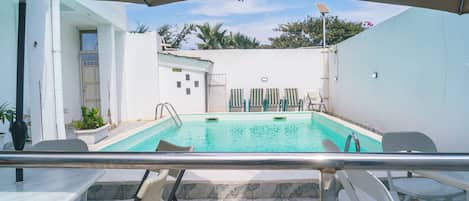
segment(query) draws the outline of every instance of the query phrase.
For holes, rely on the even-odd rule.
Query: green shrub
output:
[[[82,115],[82,120],[73,122],[73,126],[78,130],[83,130],[94,129],[99,128],[105,125],[103,118],[100,116],[99,111],[97,108],[93,108],[89,109],[85,107],[81,107]]]
[[[5,124],[6,121],[10,121],[15,118],[15,109],[10,107],[10,105],[6,102],[0,105],[0,122],[3,124]]]

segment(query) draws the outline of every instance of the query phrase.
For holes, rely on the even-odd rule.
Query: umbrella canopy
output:
[[[149,6],[157,6],[165,4],[174,3],[174,2],[185,1],[183,0],[100,0],[103,1],[111,1],[124,2],[140,4],[145,4]]]
[[[469,2],[465,3],[465,0],[362,0],[365,1],[375,2],[386,3],[390,4],[403,5],[417,7],[428,8],[432,9],[445,11],[455,13],[462,15],[462,14],[469,13]]]

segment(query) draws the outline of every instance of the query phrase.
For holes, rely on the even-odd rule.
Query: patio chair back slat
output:
[[[245,107],[243,105],[244,100],[243,96],[244,94],[243,89],[231,89],[230,96],[230,104],[231,108],[241,108]]]
[[[269,107],[273,106],[277,106],[280,105],[280,101],[279,90],[278,88],[268,88],[266,92],[267,99],[267,103]]]
[[[298,93],[298,89],[296,88],[287,88],[286,90],[285,88],[285,93],[286,101],[289,107],[294,107],[299,105]]]
[[[264,90],[261,88],[253,88],[255,89],[251,89],[250,94],[250,107],[263,107]]]

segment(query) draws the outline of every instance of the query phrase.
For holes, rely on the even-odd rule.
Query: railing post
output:
[[[335,169],[323,169],[319,171],[321,172],[320,182],[320,200],[323,201],[337,201],[337,183],[335,175],[336,171]]]

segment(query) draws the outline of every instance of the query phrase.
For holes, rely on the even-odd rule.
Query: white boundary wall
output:
[[[469,132],[469,95],[468,91],[469,81],[469,16],[460,16],[453,14],[421,9],[409,9],[409,10],[357,36],[338,44],[336,57],[332,56],[330,72],[330,97],[331,109],[335,114],[376,129],[383,132],[400,131],[419,131],[428,134],[436,143],[440,151],[469,151],[467,144],[467,136]],[[372,72],[379,72],[378,80],[372,78]],[[338,76],[338,81],[334,81],[334,76]]]
[[[213,74],[226,74],[227,81],[226,89],[227,101],[229,96],[229,90],[232,88],[243,88],[245,93],[245,99],[249,99],[249,90],[252,88],[280,88],[281,94],[283,94],[283,88],[298,88],[301,98],[308,89],[323,89],[322,79],[324,70],[323,54],[321,49],[246,49],[235,50],[207,50],[177,51],[172,53],[185,56],[198,57],[202,59],[210,60],[214,63]],[[265,82],[261,81],[261,77],[267,77],[269,81]]]
[[[158,67],[157,40],[157,34],[154,32],[150,32],[143,34],[127,34],[127,39],[125,47],[125,63],[122,74],[123,78],[123,89],[119,92],[122,96],[121,104],[122,110],[122,120],[134,120],[145,119],[149,120],[154,118],[154,111],[156,104],[160,103],[159,88],[159,80],[158,76],[159,72]]]

